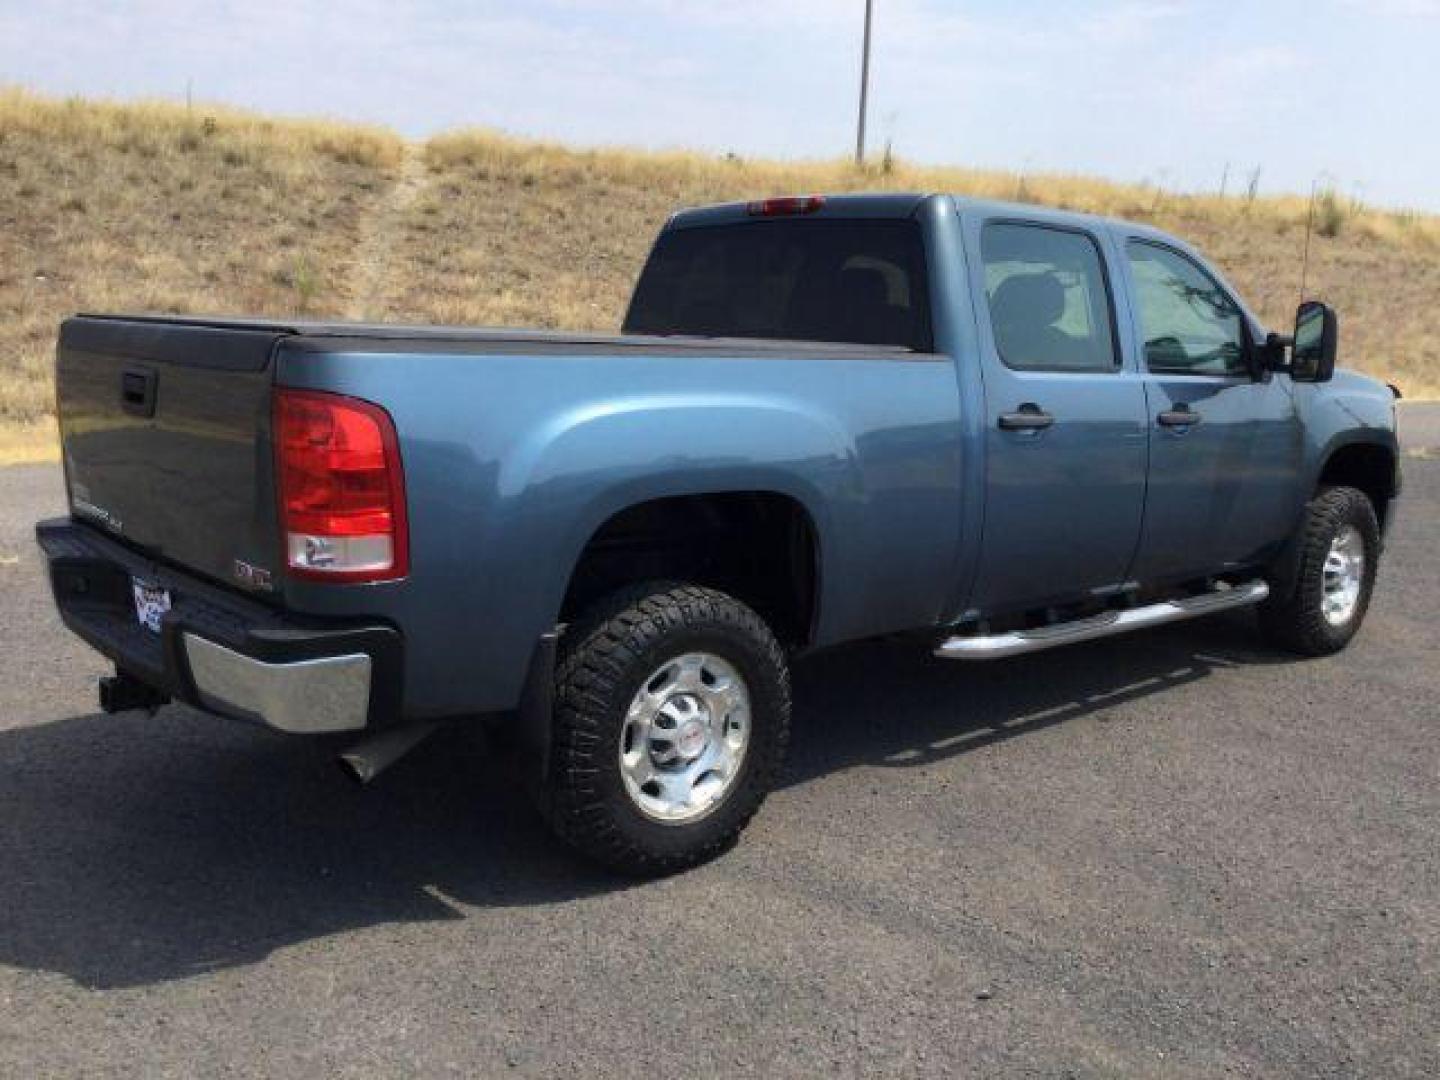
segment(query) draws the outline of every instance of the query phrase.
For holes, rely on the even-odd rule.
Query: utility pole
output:
[[[865,154],[865,137],[871,39],[873,0],[865,0],[865,12],[861,75],[857,127],[855,159],[857,165],[863,165]]]

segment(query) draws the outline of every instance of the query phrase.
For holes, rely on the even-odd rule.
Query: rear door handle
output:
[[[1161,412],[1157,417],[1157,421],[1161,426],[1173,428],[1180,427],[1191,427],[1201,422],[1202,418],[1201,414],[1186,407]]]
[[[1032,403],[1024,403],[1016,411],[999,414],[998,425],[1002,430],[1031,431],[1047,428],[1054,423],[1054,416]]]

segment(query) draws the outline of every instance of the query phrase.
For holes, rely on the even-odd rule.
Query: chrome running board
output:
[[[1268,597],[1269,589],[1265,581],[1258,579],[1232,587],[1219,587],[1209,593],[1177,600],[1165,601],[1129,609],[1106,612],[1100,615],[1033,629],[990,635],[959,635],[950,637],[935,649],[934,655],[940,658],[971,661],[997,659],[1105,637],[1138,629],[1156,626],[1258,603]]]

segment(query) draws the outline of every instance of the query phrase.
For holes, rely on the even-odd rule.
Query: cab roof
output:
[[[821,219],[828,218],[888,218],[901,219],[910,217],[929,196],[922,193],[848,193],[832,195],[820,195],[821,205],[792,216]],[[745,202],[735,202],[682,209],[671,216],[666,228],[685,228],[754,220],[757,216],[751,208],[762,202],[777,202],[779,198]],[[784,198],[809,199],[817,196],[805,195]]]
[[[672,215],[664,229],[669,230],[752,221],[779,220],[792,216],[807,219],[901,219],[918,216],[922,207],[940,198],[952,202],[962,215],[1016,219],[1090,231],[1151,240],[1181,250],[1200,262],[1223,283],[1256,327],[1262,325],[1221,272],[1191,244],[1158,228],[1129,220],[1047,207],[1037,204],[982,199],[944,193],[898,192],[790,196],[746,202],[735,202],[680,210]],[[765,203],[804,204],[818,199],[818,205],[768,215],[755,209]]]
[[[941,198],[951,199],[958,209],[990,216],[1011,216],[1063,225],[1086,227],[1119,227],[1130,233],[1149,236],[1186,247],[1170,235],[1150,226],[1127,220],[1027,203],[982,199],[945,193],[903,192],[820,194],[821,206],[792,215],[816,219],[837,218],[905,218],[914,215],[927,200]],[[758,200],[751,202],[735,202],[682,209],[671,216],[666,228],[700,227],[756,219],[756,203],[780,200]],[[802,201],[812,196],[791,197]]]

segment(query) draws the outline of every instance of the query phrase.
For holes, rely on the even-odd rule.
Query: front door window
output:
[[[1212,278],[1191,260],[1167,247],[1133,240],[1127,247],[1135,289],[1147,368],[1154,373],[1224,376],[1247,373],[1243,316],[1237,305]]]

